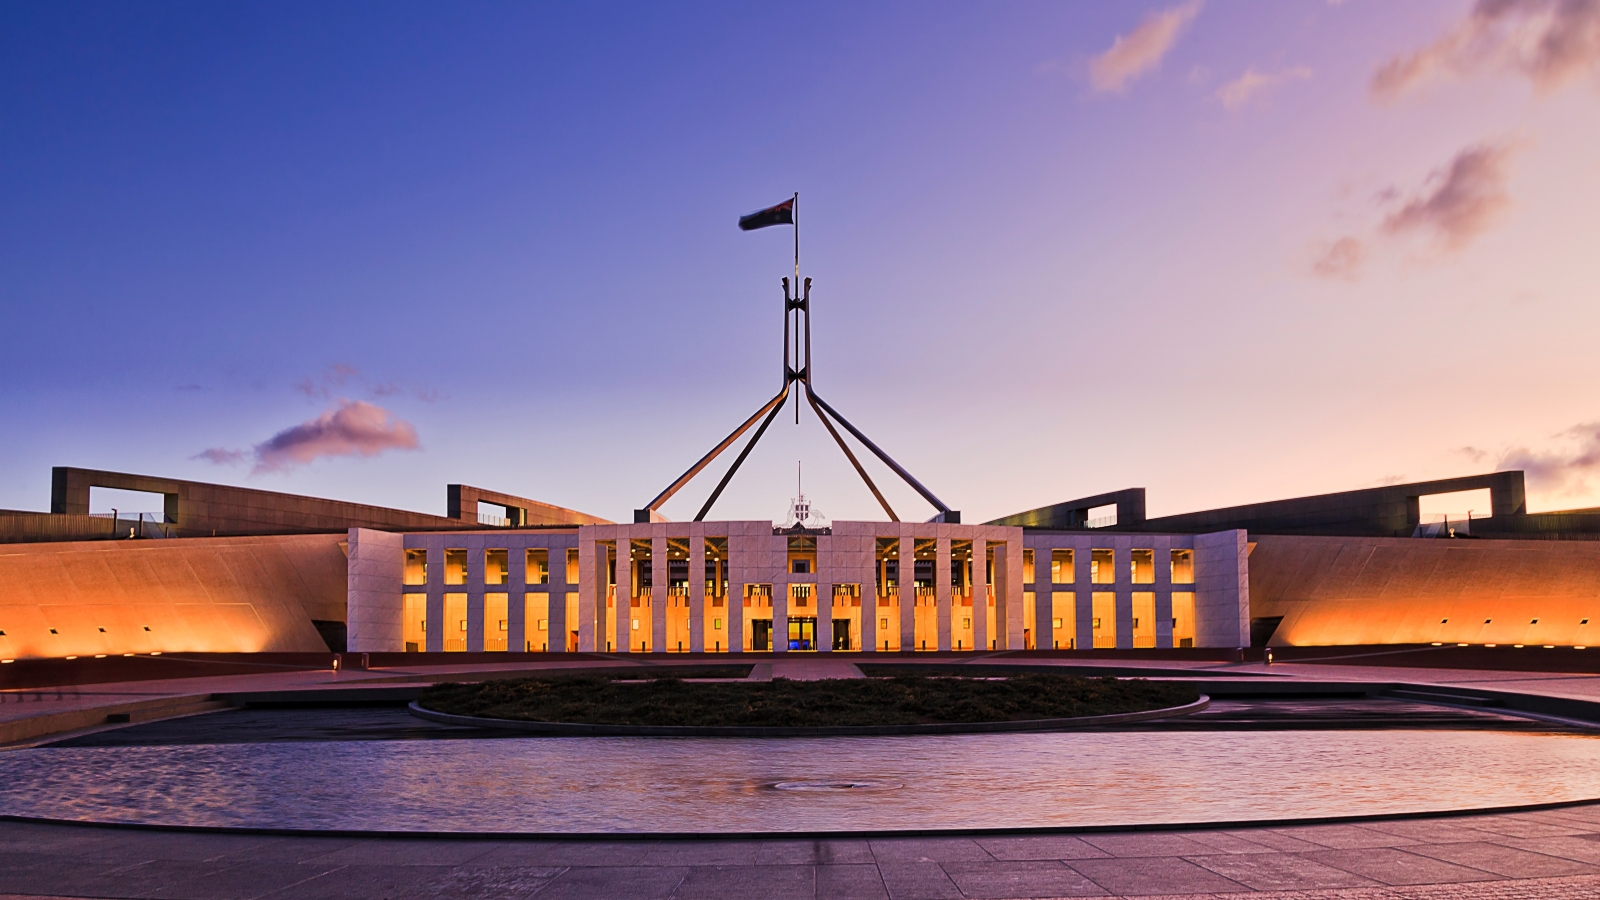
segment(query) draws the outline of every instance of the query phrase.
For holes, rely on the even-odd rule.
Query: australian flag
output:
[[[791,198],[771,207],[740,217],[738,226],[743,230],[748,231],[776,225],[789,224],[794,224],[794,210],[795,200]]]

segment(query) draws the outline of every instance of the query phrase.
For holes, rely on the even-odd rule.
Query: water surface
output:
[[[526,738],[491,740],[359,741],[26,749],[0,753],[0,813],[118,823],[401,831],[565,833],[680,833],[878,831],[1166,824],[1440,811],[1600,798],[1600,738],[1575,733],[1421,731],[1279,731],[1082,733],[782,739]]]

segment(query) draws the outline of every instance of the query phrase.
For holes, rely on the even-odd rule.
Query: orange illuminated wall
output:
[[[1492,540],[1453,540],[1252,535],[1249,574],[1252,618],[1283,616],[1271,643],[1275,645],[1315,645],[1411,643],[1584,646],[1600,643],[1600,541]]]
[[[347,580],[344,534],[213,538],[191,538],[0,545],[0,658],[58,657],[151,652],[327,652],[312,620],[344,621]]]

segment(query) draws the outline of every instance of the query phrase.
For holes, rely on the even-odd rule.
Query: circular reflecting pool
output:
[[[1233,731],[1229,732],[1037,734],[791,739],[534,738],[495,740],[363,741],[34,749],[0,753],[0,813],[100,822],[433,832],[666,833],[885,831],[1189,823],[1453,810],[1600,798],[1600,738],[1579,734],[1476,731]]]

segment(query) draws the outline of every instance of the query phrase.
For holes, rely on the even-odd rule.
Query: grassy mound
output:
[[[805,726],[851,726],[1010,721],[1101,715],[1166,708],[1193,702],[1199,694],[1192,686],[1138,679],[1088,678],[1056,674],[1030,674],[989,680],[902,675],[891,678],[725,683],[690,683],[663,677],[644,683],[622,683],[596,676],[540,677],[469,684],[440,684],[423,691],[419,705],[443,713],[519,720],[595,724],[782,727]]]

